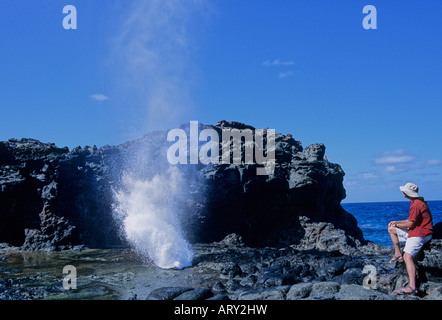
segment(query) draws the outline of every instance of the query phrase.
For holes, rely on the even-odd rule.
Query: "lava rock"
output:
[[[193,291],[193,288],[185,287],[164,287],[153,290],[147,297],[146,300],[172,300],[181,295],[187,292],[192,291]]]
[[[393,296],[368,288],[366,288],[360,285],[352,284],[342,284],[338,293],[336,293],[335,298],[337,300],[394,300]]]
[[[256,174],[258,165],[243,162],[239,164],[177,165],[183,177],[182,195],[176,201],[176,207],[180,209],[180,222],[185,238],[192,243],[210,243],[224,240],[224,246],[285,246],[297,244],[304,248],[332,249],[348,252],[365,241],[354,217],[343,209],[339,203],[346,197],[343,182],[344,172],[340,166],[329,162],[325,155],[326,147],[322,144],[314,144],[303,149],[302,144],[290,135],[275,133],[275,165],[273,174],[262,176]],[[0,241],[29,250],[54,250],[81,245],[91,248],[100,248],[128,245],[121,235],[122,217],[115,214],[115,191],[124,188],[123,175],[132,174],[141,179],[149,179],[168,170],[167,151],[171,144],[167,139],[167,131],[155,131],[147,134],[143,137],[117,146],[92,147],[60,148],[51,143],[45,143],[32,139],[11,139],[0,143]],[[199,129],[214,129],[221,137],[223,130],[250,130],[255,140],[255,127],[237,122],[222,121],[213,126],[200,124]],[[184,132],[189,132],[189,125],[183,125]],[[224,237],[232,234],[237,234],[229,239]],[[305,215],[310,222],[302,220]]]
[[[210,289],[206,288],[195,288],[195,289],[187,291],[179,295],[172,300],[204,300],[208,299],[213,296],[213,295]]]
[[[284,300],[286,299],[286,295],[288,291],[290,288],[290,286],[276,286],[278,287],[274,287],[262,289],[251,290],[244,292],[239,295],[238,300]]]
[[[313,287],[313,283],[299,283],[292,286],[291,287],[288,292],[286,298],[288,300],[298,300],[306,298],[310,295],[311,292]]]

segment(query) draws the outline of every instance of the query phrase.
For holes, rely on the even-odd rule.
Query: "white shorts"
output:
[[[432,239],[432,235],[429,235],[425,237],[414,237],[408,238],[408,231],[400,228],[396,228],[397,235],[400,242],[405,242],[405,246],[403,251],[409,254],[414,257],[421,249],[425,243]]]

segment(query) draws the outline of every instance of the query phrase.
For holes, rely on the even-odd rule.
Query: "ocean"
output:
[[[387,230],[388,223],[391,221],[407,220],[408,216],[408,212],[410,205],[410,201],[403,201],[399,202],[388,202],[366,203],[342,203],[342,207],[357,219],[359,227],[362,231],[365,239],[386,246],[392,246],[391,240]],[[442,201],[428,201],[428,205],[433,217],[433,223],[435,224],[442,221]]]

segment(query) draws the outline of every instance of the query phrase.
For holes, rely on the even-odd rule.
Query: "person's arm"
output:
[[[388,226],[391,227],[397,227],[403,229],[409,229],[414,227],[416,223],[417,217],[420,213],[418,209],[413,204],[410,208],[409,214],[409,218],[407,220],[397,221],[391,221]]]
[[[405,220],[401,220],[403,221],[394,221],[390,222],[390,226],[394,226],[403,229],[409,229],[413,227],[415,222],[413,221]]]

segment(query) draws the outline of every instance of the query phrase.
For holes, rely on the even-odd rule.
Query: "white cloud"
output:
[[[291,71],[287,71],[289,72],[279,72],[278,77],[280,79],[282,79],[293,76],[293,72]]]
[[[380,176],[387,175],[392,175],[401,173],[406,172],[410,172],[418,170],[424,170],[431,167],[442,166],[442,161],[436,159],[424,160],[420,160],[419,157],[412,153],[399,148],[398,150],[390,151],[375,155],[374,163],[377,167],[375,173]],[[419,174],[425,173],[424,171]],[[368,176],[364,178],[370,178]]]
[[[375,179],[379,177],[379,176],[373,173],[363,173],[362,176],[364,179]]]
[[[390,166],[386,166],[382,171],[383,173],[390,174],[396,173],[404,171],[404,169],[401,169],[396,166],[392,165],[388,165]]]
[[[438,166],[442,164],[442,162],[440,160],[434,159],[429,160],[427,161],[427,165],[432,166]]]
[[[401,149],[398,150],[385,152],[381,154],[375,159],[375,163],[378,164],[399,164],[408,163],[414,161],[417,157],[413,155],[409,153],[408,153]]]
[[[104,101],[109,99],[109,97],[103,94],[97,93],[98,94],[94,94],[89,97],[92,99],[98,101]]]
[[[294,61],[281,61],[278,59],[272,60],[274,61],[267,60],[262,63],[262,66],[268,67],[279,66],[285,66],[294,65]]]
[[[273,61],[269,60],[264,61],[261,65],[265,67],[275,67],[279,68],[284,67],[288,67],[294,65],[294,61],[290,60],[284,61],[282,61],[278,59],[274,59]],[[278,74],[278,78],[280,79],[284,79],[293,76],[294,73],[291,71],[284,71],[286,72],[280,71]]]

